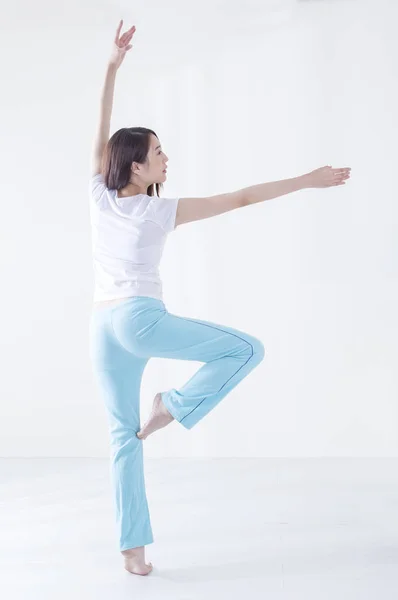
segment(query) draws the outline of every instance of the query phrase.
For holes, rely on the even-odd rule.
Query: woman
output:
[[[167,234],[182,224],[206,218],[309,187],[326,187],[343,185],[351,170],[325,167],[296,178],[261,184],[229,193],[203,198],[160,198],[159,192],[165,180],[168,160],[155,133],[151,130],[139,127],[120,129],[109,139],[110,122],[116,73],[130,48],[135,26],[120,36],[123,20],[118,26],[102,92],[99,130],[94,144],[90,188],[90,213],[92,221],[95,282],[94,304],[90,326],[90,349],[94,372],[104,399],[110,424],[111,464],[120,550],[124,556],[126,569],[133,574],[146,575],[152,570],[152,563],[145,563],[145,546],[153,542],[153,537],[145,490],[142,441],[150,434],[175,420],[190,430],[263,360],[265,351],[262,342],[252,335],[210,322],[179,317],[168,312],[162,300],[162,288],[158,268]],[[155,394],[151,416],[140,430],[140,389],[142,374],[150,357],[159,357],[198,361],[205,363],[183,387]]]

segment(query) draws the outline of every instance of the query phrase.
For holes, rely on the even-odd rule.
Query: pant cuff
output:
[[[162,392],[161,395],[163,403],[169,412],[174,418],[176,421],[180,423],[183,417],[179,414],[174,404],[170,398],[169,397],[169,393],[171,392]]]
[[[129,543],[125,543],[122,545],[120,545],[120,551],[128,550],[131,549],[148,545],[153,543],[154,541],[153,537],[151,535],[151,537],[144,539],[144,538],[138,541]]]

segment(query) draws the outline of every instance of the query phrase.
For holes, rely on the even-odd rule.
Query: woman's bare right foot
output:
[[[157,393],[154,399],[152,411],[148,419],[140,431],[136,434],[138,438],[144,440],[149,435],[157,430],[166,426],[174,420],[174,417],[169,413],[162,400],[162,393]]]
[[[143,546],[121,551],[125,559],[125,564],[124,568],[128,571],[133,574],[142,575],[148,575],[152,571],[153,567],[152,563],[145,564],[145,547]]]

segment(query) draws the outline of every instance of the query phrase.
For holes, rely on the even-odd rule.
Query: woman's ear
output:
[[[131,174],[134,175],[134,174],[139,175],[140,173],[140,169],[141,165],[139,163],[133,162],[132,165],[131,170]]]

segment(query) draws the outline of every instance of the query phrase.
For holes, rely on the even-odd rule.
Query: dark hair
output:
[[[143,164],[147,161],[147,157],[150,145],[150,134],[157,135],[153,130],[142,127],[121,128],[113,134],[106,145],[102,160],[102,174],[107,188],[119,190],[127,186],[131,178],[131,167],[133,162]],[[154,196],[156,191],[157,197],[163,184],[158,182],[147,187],[147,195]]]

